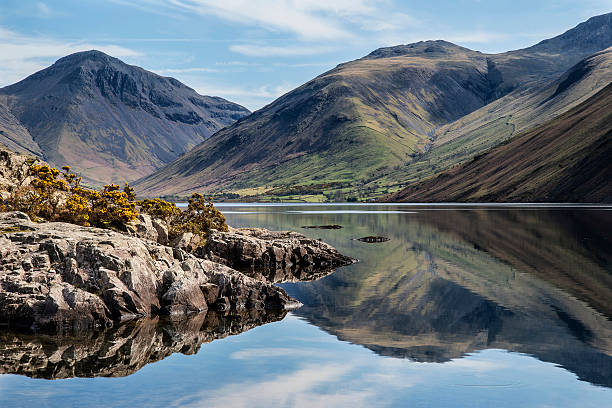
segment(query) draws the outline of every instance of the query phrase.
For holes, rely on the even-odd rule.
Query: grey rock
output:
[[[178,236],[171,242],[171,246],[178,249],[182,250],[188,253],[193,253],[197,251],[203,241],[202,237],[200,235],[189,232],[185,232]]]
[[[238,269],[247,275],[272,282],[307,280],[317,279],[330,273],[339,267],[350,264],[357,261],[339,253],[336,249],[321,241],[307,238],[303,234],[286,231],[271,231],[259,228],[243,228],[239,229],[231,229],[227,232],[212,231],[207,238],[205,245],[197,250],[196,255]]]
[[[184,314],[194,312],[202,312],[222,297],[227,310],[240,311],[256,308],[280,310],[299,305],[281,289],[270,284],[250,278],[224,265],[196,257],[181,250],[163,246],[153,242],[113,231],[62,223],[32,223],[23,212],[0,213],[0,322],[16,328],[61,332],[103,327],[118,321],[163,314]]]
[[[154,227],[157,232],[157,242],[162,245],[168,245],[169,242],[168,229],[164,222],[158,219],[154,219],[153,218],[152,223],[153,229]]]
[[[28,175],[30,166],[30,163],[34,163],[36,161],[32,157],[22,154],[15,153],[7,149],[0,143],[0,199],[7,199],[13,191],[20,187],[27,186],[31,182],[32,177]]]

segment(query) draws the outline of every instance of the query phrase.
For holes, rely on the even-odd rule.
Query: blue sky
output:
[[[342,62],[358,58],[379,47],[432,39],[444,39],[482,52],[498,52],[524,47],[561,33],[592,16],[612,11],[612,0],[511,0],[445,0],[439,1],[363,0],[18,0],[1,0],[0,5],[0,86],[9,85],[73,52],[95,48],[163,75],[175,77],[203,94],[222,96],[255,110],[302,83]]]

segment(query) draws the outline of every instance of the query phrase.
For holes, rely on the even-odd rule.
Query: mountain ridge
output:
[[[611,13],[587,21],[559,36],[525,49],[498,54],[485,54],[443,41],[430,41],[378,49],[360,59],[342,64],[304,84],[244,119],[217,133],[185,155],[151,175],[136,182],[137,191],[146,195],[184,194],[204,189],[208,192],[252,190],[269,191],[275,187],[302,185],[341,185],[366,183],[426,152],[437,129],[486,106],[490,101],[527,87],[553,80],[602,44],[612,45],[612,32],[609,28]],[[569,46],[563,56],[559,54],[560,44],[579,38],[590,44],[587,50]],[[605,26],[601,31],[595,26]]]

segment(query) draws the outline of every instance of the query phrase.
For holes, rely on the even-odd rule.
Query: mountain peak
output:
[[[473,51],[450,42],[443,40],[428,40],[409,44],[379,48],[367,55],[364,59],[371,59],[386,58],[413,55],[432,55],[449,54],[457,52],[473,52]]]
[[[131,181],[172,160],[217,131],[249,113],[247,109],[223,99],[201,95],[177,80],[161,76],[136,66],[129,65],[96,49],[69,55],[58,60],[51,66],[33,74],[17,83],[0,89],[0,94],[9,101],[10,112],[29,132],[34,142],[38,144],[48,162],[58,167],[67,164],[78,170],[88,182],[102,184],[111,181]]]
[[[83,51],[70,54],[57,60],[52,66],[74,65],[78,65],[82,64],[86,62],[92,62],[102,64],[115,64],[128,65],[118,59],[108,55],[101,51],[97,50],[89,50],[87,51]]]

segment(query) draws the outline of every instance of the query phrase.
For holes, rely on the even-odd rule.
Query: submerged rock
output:
[[[282,310],[298,305],[283,290],[268,283],[253,279],[227,266],[191,255],[180,249],[163,246],[154,242],[108,230],[86,227],[63,223],[33,223],[23,212],[0,213],[0,323],[17,328],[59,332],[97,328],[111,325],[115,322],[163,314],[181,315],[215,309],[240,311],[250,309]]]
[[[307,229],[340,229],[344,228],[340,225],[335,224],[332,224],[328,225],[324,225],[306,226],[302,226],[302,228]]]
[[[197,251],[196,255],[224,264],[230,267],[238,269],[248,275],[271,282],[275,282],[317,279],[328,274],[339,267],[353,263],[357,261],[341,254],[335,249],[322,241],[306,238],[303,234],[286,231],[271,231],[259,228],[239,228],[224,232],[214,231],[210,233],[204,246]]]
[[[354,239],[362,242],[371,243],[376,243],[389,241],[390,239],[386,237],[378,236],[369,236],[365,237]]]

